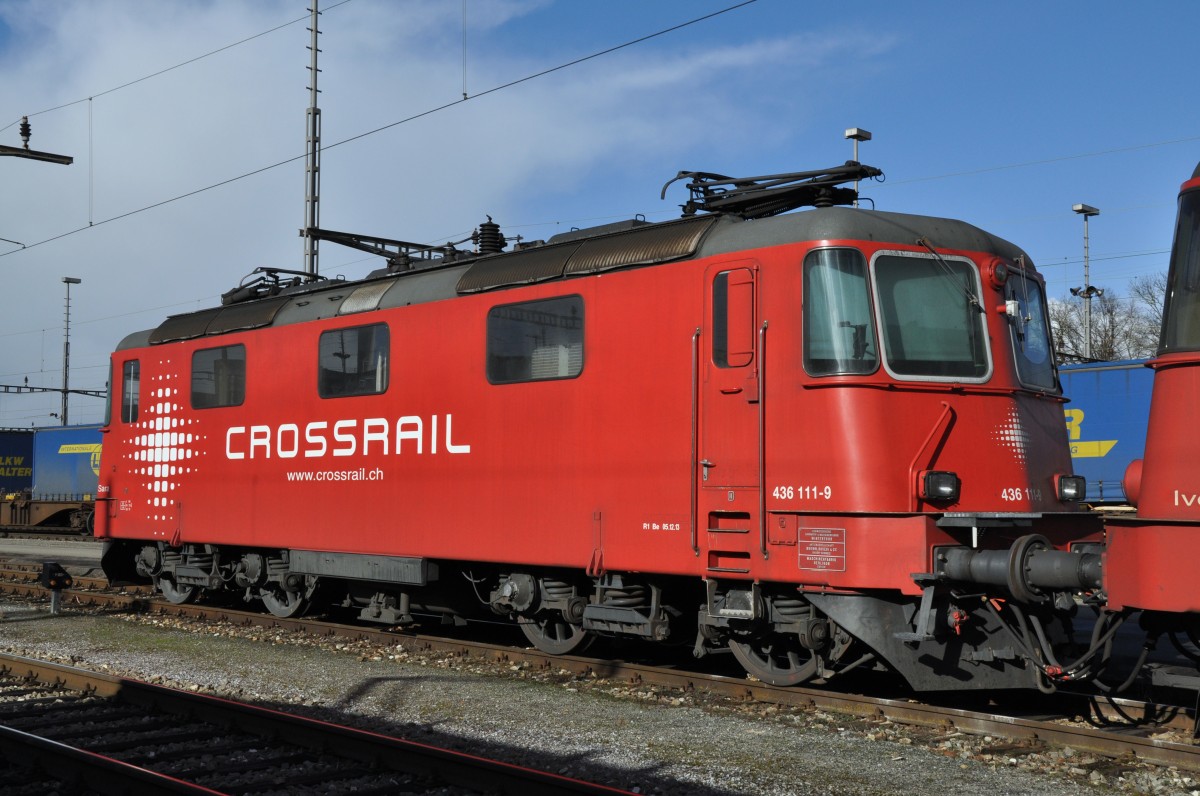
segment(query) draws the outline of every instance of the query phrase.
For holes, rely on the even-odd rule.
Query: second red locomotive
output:
[[[421,616],[510,615],[539,649],[567,654],[599,634],[685,641],[701,654],[728,647],[751,674],[771,683],[796,683],[864,665],[895,670],[917,690],[1044,687],[1062,673],[1076,609],[1101,589],[1100,526],[1079,508],[1083,479],[1072,476],[1042,279],[1020,248],[961,221],[847,207],[855,192],[837,185],[880,173],[853,162],[831,170],[737,180],[694,172],[683,219],[662,223],[630,222],[571,232],[509,251],[495,224],[482,225],[474,253],[323,232],[388,254],[389,266],[351,283],[271,272],[215,308],[177,316],[125,339],[112,357],[111,406],[103,452],[97,534],[106,540],[105,569],[116,580],[151,580],[173,601],[230,589],[287,616],[321,600],[357,607],[365,619],[400,625]]]
[[[1200,643],[1200,592],[1195,587],[1193,569],[1200,530],[1200,442],[1196,433],[1195,406],[1200,390],[1200,165],[1180,188],[1177,221],[1165,296],[1162,331],[1157,356],[1146,364],[1155,371],[1144,458],[1133,462],[1126,473],[1125,489],[1138,514],[1116,518],[1109,523],[1107,584],[1112,608],[1144,610],[1150,628],[1172,632],[1189,632],[1194,645]]]

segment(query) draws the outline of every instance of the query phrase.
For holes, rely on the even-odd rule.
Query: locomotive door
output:
[[[759,380],[757,263],[751,260],[717,264],[707,269],[706,327],[699,357],[703,376],[700,392],[697,510],[697,552],[704,551],[710,571],[748,571],[750,552],[757,548],[757,539],[752,536],[760,480],[759,431]]]
[[[94,514],[96,537],[111,537],[115,532],[129,533],[123,522],[118,522],[118,511],[127,510],[132,506],[129,490],[137,479],[132,476],[132,468],[113,464],[122,460],[118,450],[126,449],[132,435],[137,433],[141,402],[141,360],[134,358],[120,362],[115,355],[112,364],[113,374],[119,378],[111,385],[110,398],[111,404],[103,443]]]

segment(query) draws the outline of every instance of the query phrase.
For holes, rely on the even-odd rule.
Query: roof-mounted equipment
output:
[[[389,272],[420,270],[450,263],[475,254],[483,256],[502,252],[507,242],[499,227],[488,215],[488,220],[480,225],[470,236],[461,240],[434,245],[417,243],[355,233],[351,233],[315,228],[300,231],[301,235],[315,239],[329,241],[385,258]],[[474,253],[458,250],[458,245],[471,242],[477,248]]]
[[[822,207],[851,204],[859,198],[856,189],[837,187],[841,184],[884,176],[881,169],[848,160],[844,165],[822,170],[739,178],[732,178],[715,173],[682,171],[664,185],[660,198],[665,198],[666,189],[677,180],[689,179],[690,200],[682,206],[684,216],[693,216],[699,211],[737,215],[745,219],[765,218],[805,206]]]
[[[314,239],[328,241],[386,258],[388,270],[395,271],[415,270],[420,267],[415,261],[428,261],[424,267],[439,264],[441,257],[445,255],[445,245],[429,245],[355,233],[351,233],[322,229],[301,230],[301,235],[307,234]]]
[[[222,294],[222,305],[229,305],[277,295],[284,289],[308,283],[327,281],[324,277],[319,277],[307,272],[280,268],[258,267],[243,279],[239,286]],[[291,275],[290,279],[280,278],[281,274]]]
[[[496,254],[502,252],[507,244],[499,224],[495,223],[489,214],[486,222],[481,223],[472,236],[472,240],[476,244],[477,250],[480,255]]]

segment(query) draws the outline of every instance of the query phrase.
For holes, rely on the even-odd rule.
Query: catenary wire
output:
[[[1077,159],[1138,150],[1199,140],[1200,137],[1192,137],[1134,146],[1103,150],[1086,153],[990,167],[905,180],[895,180],[890,184],[903,184],[943,179],[1046,164]],[[623,48],[702,20],[708,17],[702,17],[690,22],[585,57],[487,90],[474,96],[480,97],[551,73]],[[144,77],[94,95],[96,97],[124,88],[165,73],[238,45],[268,34],[309,18],[305,16],[242,40]],[[249,172],[243,175],[161,202],[105,220],[100,223],[117,220],[181,199],[186,198],[207,190],[225,185],[236,180],[255,175],[272,168],[299,160],[302,155],[264,168]],[[459,104],[466,100],[457,100],[445,105],[352,137],[324,147],[328,149],[365,137]],[[1049,267],[1069,265],[1080,260],[1058,262],[1040,262],[1039,267],[1043,269]],[[755,1],[748,1],[708,16],[714,16]],[[37,112],[44,113],[84,101],[78,101]],[[1118,259],[1120,255],[1111,257],[1092,257],[1093,261],[1109,259]],[[66,236],[61,235],[31,245],[35,246]],[[546,226],[557,222],[544,222],[540,224],[531,224],[522,226]],[[86,228],[82,227],[65,234],[73,234]],[[1145,256],[1142,254],[1128,254],[1123,257]],[[90,321],[79,321],[78,323],[94,322],[105,319],[94,319]],[[344,0],[333,7],[347,3],[350,0]],[[1161,252],[1147,253],[1156,254]]]
[[[488,89],[467,98],[455,100],[408,117],[321,147],[322,152],[465,103],[510,88],[682,29],[752,4],[758,0],[744,0],[739,3],[641,37]],[[65,238],[86,230],[135,215],[230,184],[305,158],[304,153],[140,208],[67,231],[8,252],[0,253],[1,258]]]
[[[746,0],[741,3],[680,24],[530,75],[445,104],[322,147],[322,151],[334,148],[453,107],[467,101],[506,89],[666,34],[756,2],[756,0]],[[1200,135],[1150,143],[994,166],[935,175],[890,181],[884,185],[903,185],[1035,166],[1179,144],[1200,140]],[[89,228],[125,218],[229,184],[302,159],[305,155],[298,155],[189,192],[30,244],[17,244],[21,248],[0,254],[3,257],[73,235]],[[93,95],[98,97],[160,75],[310,18],[307,15],[159,71]],[[514,228],[553,226],[581,221],[577,220],[539,222],[509,227]],[[85,98],[30,114],[37,115],[80,103],[92,98]],[[1046,262],[1041,267],[1065,265],[1070,262]],[[342,0],[321,13],[343,5],[351,0]],[[0,130],[0,132],[12,126],[14,122]]]
[[[195,57],[89,96],[24,115],[29,118],[69,107],[101,97],[162,75],[283,29],[290,26],[311,19],[310,15],[306,15]],[[321,10],[322,15],[352,0],[342,0],[328,8]],[[2,132],[16,125],[21,119],[17,119],[0,129]]]

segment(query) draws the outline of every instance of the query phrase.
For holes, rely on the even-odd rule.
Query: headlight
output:
[[[958,499],[960,490],[960,482],[955,472],[943,471],[926,471],[921,474],[920,481],[920,497],[925,500],[936,501],[952,501]]]
[[[1078,475],[1057,475],[1056,479],[1057,483],[1056,488],[1058,499],[1063,502],[1078,502],[1086,499],[1086,478]]]
[[[1005,285],[1009,276],[1009,266],[1004,262],[997,259],[987,264],[984,269],[984,274],[993,287],[1000,289]]]

